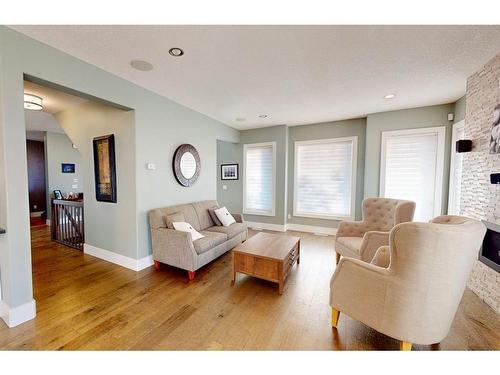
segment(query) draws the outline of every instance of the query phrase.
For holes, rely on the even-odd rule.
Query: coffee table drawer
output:
[[[279,281],[279,274],[278,269],[279,263],[275,261],[256,257],[238,253],[234,253],[234,263],[235,271],[244,273],[265,279],[273,281]]]

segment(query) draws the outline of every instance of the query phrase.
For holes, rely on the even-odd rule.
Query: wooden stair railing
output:
[[[52,240],[67,246],[83,251],[84,237],[84,216],[83,201],[61,200],[54,199],[52,201],[51,236]]]

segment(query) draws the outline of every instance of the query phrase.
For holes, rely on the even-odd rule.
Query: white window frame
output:
[[[381,147],[380,172],[380,196],[385,198],[385,185],[386,163],[385,163],[387,148],[387,142],[388,137],[406,136],[414,134],[419,135],[433,133],[437,134],[438,138],[436,161],[436,173],[434,199],[434,216],[441,215],[442,209],[443,181],[446,132],[446,126],[437,126],[439,127],[418,128],[405,130],[385,131],[382,132]]]
[[[276,142],[265,142],[261,143],[243,144],[243,213],[247,214],[265,216],[275,216],[276,196]],[[247,150],[250,148],[267,147],[272,146],[273,157],[272,174],[272,210],[262,210],[248,209],[246,200],[246,176],[247,178],[246,167],[247,167],[246,162]]]
[[[340,220],[349,219],[353,220],[355,217],[356,197],[357,189],[356,183],[357,173],[357,162],[358,140],[358,136],[354,136],[350,137],[347,137],[324,139],[301,141],[296,141],[294,147],[294,187],[293,210],[293,217],[301,217],[322,219],[329,220]],[[352,150],[351,157],[352,165],[351,194],[350,215],[321,215],[298,212],[297,207],[297,196],[298,192],[297,185],[297,168],[298,154],[297,150],[300,145],[347,142],[345,141],[352,141]]]
[[[454,123],[452,129],[452,140],[450,154],[450,173],[449,180],[448,203],[448,215],[459,215],[459,212],[452,212],[450,208],[454,206],[456,196],[455,198],[451,193],[455,190],[454,182],[455,160],[456,149],[455,145],[457,140],[459,140],[458,135],[459,130],[464,130],[465,126],[464,120]]]

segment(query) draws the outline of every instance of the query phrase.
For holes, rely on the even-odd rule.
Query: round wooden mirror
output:
[[[193,185],[196,181],[200,173],[201,165],[199,155],[195,147],[189,144],[183,144],[177,148],[174,154],[173,161],[173,171],[176,178],[179,183],[183,186],[188,187]]]

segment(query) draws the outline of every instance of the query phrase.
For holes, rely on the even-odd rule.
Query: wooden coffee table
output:
[[[236,273],[238,272],[279,284],[279,294],[283,293],[284,282],[295,262],[300,263],[300,238],[298,237],[270,234],[261,232],[255,235],[232,250],[232,284],[234,284],[236,279]]]

